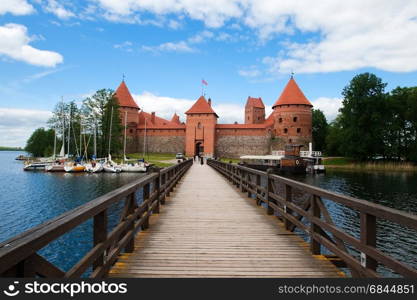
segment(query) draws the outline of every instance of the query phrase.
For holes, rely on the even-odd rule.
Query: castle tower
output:
[[[265,119],[265,107],[261,98],[260,97],[258,98],[248,97],[245,107],[245,124],[260,124],[264,123]]]
[[[134,100],[127,86],[126,85],[124,79],[116,90],[115,95],[118,100],[120,107],[121,117],[122,123],[124,126],[125,120],[125,114],[127,111],[127,123],[132,125],[133,127],[134,123],[135,123],[135,127],[136,127],[138,123],[138,114],[140,109]]]
[[[276,150],[283,150],[285,144],[301,144],[308,148],[308,143],[312,141],[312,108],[313,106],[305,96],[297,84],[292,76],[278,99],[273,106],[274,126],[274,134],[279,140],[278,147],[281,148]]]
[[[206,156],[214,156],[215,152],[215,129],[217,122],[218,115],[214,111],[211,106],[211,100],[206,100],[204,96],[201,96],[189,110],[185,114],[187,115],[186,124],[186,156],[193,156],[200,153]]]
[[[120,108],[120,115],[121,123],[124,127],[126,121],[127,124],[126,132],[127,140],[127,152],[129,153],[138,152],[137,135],[137,127],[139,123],[139,111],[140,109],[134,100],[129,90],[126,85],[124,79],[117,89],[115,95],[118,100]]]

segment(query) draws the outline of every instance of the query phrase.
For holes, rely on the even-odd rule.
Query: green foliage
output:
[[[336,156],[344,155],[344,141],[342,128],[340,118],[341,120],[341,116],[339,115],[334,121],[330,123],[327,132],[326,138],[325,140],[326,146],[325,150],[327,155]]]
[[[326,151],[327,155],[347,156],[359,161],[369,160],[375,157],[380,157],[391,160],[402,160],[417,161],[417,87],[398,87],[389,93],[385,93],[386,83],[373,74],[365,73],[355,76],[343,90],[343,105],[337,118],[329,126],[326,138]]]
[[[59,102],[56,106],[53,112],[53,116],[49,119],[48,124],[51,128],[55,128],[61,139],[64,135],[65,143],[65,153],[68,154],[68,139],[70,143],[69,148],[69,155],[79,156],[82,155],[92,155],[94,151],[94,132],[96,133],[97,145],[97,153],[98,157],[102,157],[107,156],[110,130],[110,118],[113,106],[113,121],[111,133],[111,153],[114,154],[120,153],[122,146],[122,129],[118,102],[114,95],[114,91],[109,89],[102,89],[97,91],[94,95],[85,99],[81,107],[77,106],[75,101],[67,103]],[[57,148],[57,152],[59,152],[61,144]]]
[[[10,147],[0,146],[0,151],[20,151],[24,150],[23,148],[19,147]]]
[[[313,109],[312,112],[312,129],[313,145],[313,149],[317,150],[318,151],[324,151],[325,147],[326,139],[328,128],[328,124],[326,119],[322,111],[318,109]]]
[[[386,116],[387,112],[386,107],[386,95],[384,90],[387,85],[382,80],[373,74],[368,73],[364,73],[356,76],[350,81],[349,85],[345,87],[342,93],[344,97],[343,106],[340,110],[341,116],[340,120],[341,132],[344,138],[342,141],[343,145],[343,151],[347,153],[352,157],[359,160],[366,160],[377,154],[382,155],[384,150],[383,143],[383,130],[385,126]]]
[[[26,145],[25,150],[30,153],[35,157],[50,156],[53,154],[54,136],[54,130],[52,129],[46,130],[43,128],[36,129],[28,140]]]

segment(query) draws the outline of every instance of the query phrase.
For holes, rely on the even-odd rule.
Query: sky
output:
[[[329,122],[334,119],[341,105],[343,89],[356,74],[371,71],[387,83],[387,91],[399,86],[417,86],[417,0],[355,0],[345,1],[323,0],[319,1],[301,0],[123,0],[0,0],[0,146],[23,146],[35,128],[45,126],[56,103],[61,99],[80,102],[100,88],[116,89],[123,77],[140,108],[148,112],[155,110],[158,116],[169,118],[176,112],[184,122],[184,113],[201,94],[201,80],[207,81],[206,96],[211,98],[220,123],[242,122],[244,105],[248,96],[262,97],[268,114],[293,72],[297,82],[315,108],[323,110]]]

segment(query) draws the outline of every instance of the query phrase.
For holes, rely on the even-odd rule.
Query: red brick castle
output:
[[[151,152],[176,153],[185,152],[187,156],[192,156],[198,153],[202,153],[207,156],[230,157],[237,157],[243,155],[261,155],[268,154],[275,150],[283,150],[285,144],[302,144],[307,146],[312,139],[312,105],[292,77],[273,106],[273,111],[266,119],[265,114],[265,107],[261,98],[248,97],[245,107],[245,119],[244,124],[217,124],[218,116],[211,106],[211,99],[207,99],[203,96],[199,97],[192,107],[186,111],[186,122],[182,122],[176,113],[168,120],[158,117],[155,112],[149,113],[142,111],[132,97],[124,81],[120,85],[115,92],[119,101],[122,120],[124,125],[124,117],[127,111],[127,118],[128,152],[142,152],[145,141],[146,151]]]

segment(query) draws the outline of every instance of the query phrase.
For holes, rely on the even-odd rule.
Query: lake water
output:
[[[293,179],[346,195],[366,200],[396,209],[411,213],[417,214],[417,173],[413,172],[392,172],[390,173],[372,172],[343,171],[336,169],[332,170],[327,170],[327,174],[308,175],[294,176]],[[400,226],[389,221],[377,219],[377,248],[386,253],[391,255],[398,260],[412,266],[417,269],[417,232],[408,228]],[[333,202],[324,200],[335,224],[340,228],[358,238],[360,237],[360,221],[358,212]],[[377,270],[386,277],[398,276],[387,268],[380,266]],[[359,254],[349,247],[353,254],[357,256]]]
[[[20,152],[0,151],[0,164],[2,168],[0,175],[0,241],[3,241],[30,228],[87,202],[144,175],[130,173],[120,174],[76,174],[60,173],[26,172],[22,170],[23,162],[13,160]],[[417,213],[417,173],[392,173],[336,171],[329,170],[326,174],[299,176],[295,177],[297,180],[347,195],[371,201],[408,212]],[[41,254],[61,268],[66,271],[92,248],[92,221],[90,220],[50,244],[39,252]],[[412,265],[417,268],[416,232],[385,221],[378,221],[378,248],[391,254],[398,259]],[[358,237],[359,233],[359,214],[343,206],[329,201],[324,201],[335,223],[346,231]],[[116,225],[123,201],[109,209],[109,229]],[[396,276],[389,270],[380,267],[379,271],[386,276]],[[139,193],[136,197],[140,203],[141,196]]]
[[[23,171],[23,162],[14,159],[17,155],[25,153],[9,151],[0,151],[0,164],[2,168],[0,175],[0,242],[5,240],[74,208],[84,204],[94,199],[143,176],[143,174],[127,173],[116,174],[106,173],[95,174],[81,173],[48,173],[40,171]],[[92,248],[92,221],[90,220],[45,247],[40,253],[64,270],[68,270],[72,266]],[[109,210],[109,230],[115,225],[119,216],[124,201],[120,201]],[[140,193],[136,199],[141,199]]]

